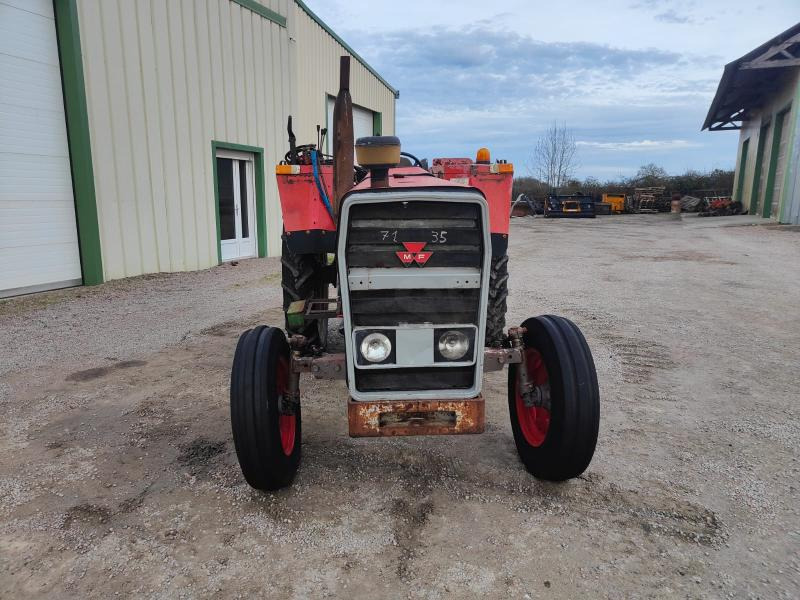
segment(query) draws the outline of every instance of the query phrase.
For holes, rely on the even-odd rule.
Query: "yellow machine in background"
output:
[[[612,214],[620,214],[624,212],[625,204],[625,194],[608,194],[604,193],[602,196],[602,202],[610,205]]]

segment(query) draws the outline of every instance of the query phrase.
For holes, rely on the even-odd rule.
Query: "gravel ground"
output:
[[[487,433],[477,436],[372,440],[347,437],[344,386],[303,379],[303,465],[293,488],[272,495],[253,492],[243,481],[237,466],[228,422],[227,387],[233,349],[240,331],[259,322],[281,324],[278,260],[251,260],[202,272],[145,277],[0,302],[0,402],[4,417],[0,442],[0,597],[203,597],[570,598],[581,597],[800,598],[800,428],[797,381],[800,358],[800,234],[787,228],[730,226],[749,222],[746,217],[706,219],[643,215],[579,221],[515,219],[512,225],[510,324],[542,312],[569,316],[583,329],[596,357],[602,396],[602,420],[596,456],[584,476],[561,485],[530,478],[517,460],[507,416],[504,372],[486,377]]]

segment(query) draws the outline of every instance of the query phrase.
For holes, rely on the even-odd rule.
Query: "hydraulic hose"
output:
[[[319,175],[318,160],[318,152],[315,150],[311,150],[311,158],[313,170],[313,175],[320,197],[328,212],[332,220],[335,221],[333,210],[323,185]]]

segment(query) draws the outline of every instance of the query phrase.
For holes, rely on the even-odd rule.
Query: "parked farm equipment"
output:
[[[682,212],[691,213],[698,212],[704,209],[704,204],[702,199],[694,196],[689,195],[685,195],[680,198],[681,210]]]
[[[595,203],[592,197],[578,193],[562,195],[552,194],[548,196],[545,205],[545,217],[552,217],[595,218]]]
[[[510,211],[511,217],[526,216],[534,216],[544,214],[544,202],[539,199],[530,197],[526,194],[519,194],[517,198],[512,202]]]
[[[703,207],[698,216],[704,217],[713,216],[729,216],[742,214],[743,208],[741,202],[735,201],[729,196],[714,196],[703,198]]]
[[[596,202],[594,207],[596,215],[612,215],[611,205],[607,203]]]
[[[634,213],[649,213],[668,212],[670,209],[671,197],[665,196],[665,187],[645,187],[641,188],[635,188],[633,195],[628,198],[627,212]]]
[[[231,373],[231,419],[236,452],[245,480],[256,489],[273,490],[290,485],[300,464],[302,416],[300,375],[306,372],[317,379],[343,379],[349,392],[347,410],[350,436],[483,433],[485,426],[483,373],[508,367],[508,403],[514,440],[523,465],[535,477],[559,481],[580,475],[592,460],[599,426],[599,390],[591,351],[577,326],[563,317],[548,315],[526,319],[520,326],[505,330],[507,287],[509,212],[513,165],[492,161],[484,148],[475,158],[434,158],[430,171],[414,155],[405,155],[411,166],[401,166],[400,140],[392,136],[357,139],[358,166],[354,166],[351,110],[348,89],[349,59],[342,56],[341,87],[334,112],[332,161],[313,146],[296,147],[290,133],[290,154],[275,168],[285,228],[282,263],[286,333],[277,327],[258,326],[241,334],[236,350]],[[345,352],[332,352],[327,343],[327,319],[342,317]]]
[[[626,198],[624,194],[608,193],[602,193],[602,203],[610,205],[611,214],[622,214],[625,210],[625,204]]]

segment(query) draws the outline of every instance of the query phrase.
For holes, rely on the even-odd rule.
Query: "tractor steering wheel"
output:
[[[404,156],[414,161],[414,163],[412,166],[418,167],[422,167],[422,164],[420,160],[415,156],[409,153],[405,152],[400,152],[401,156]]]

